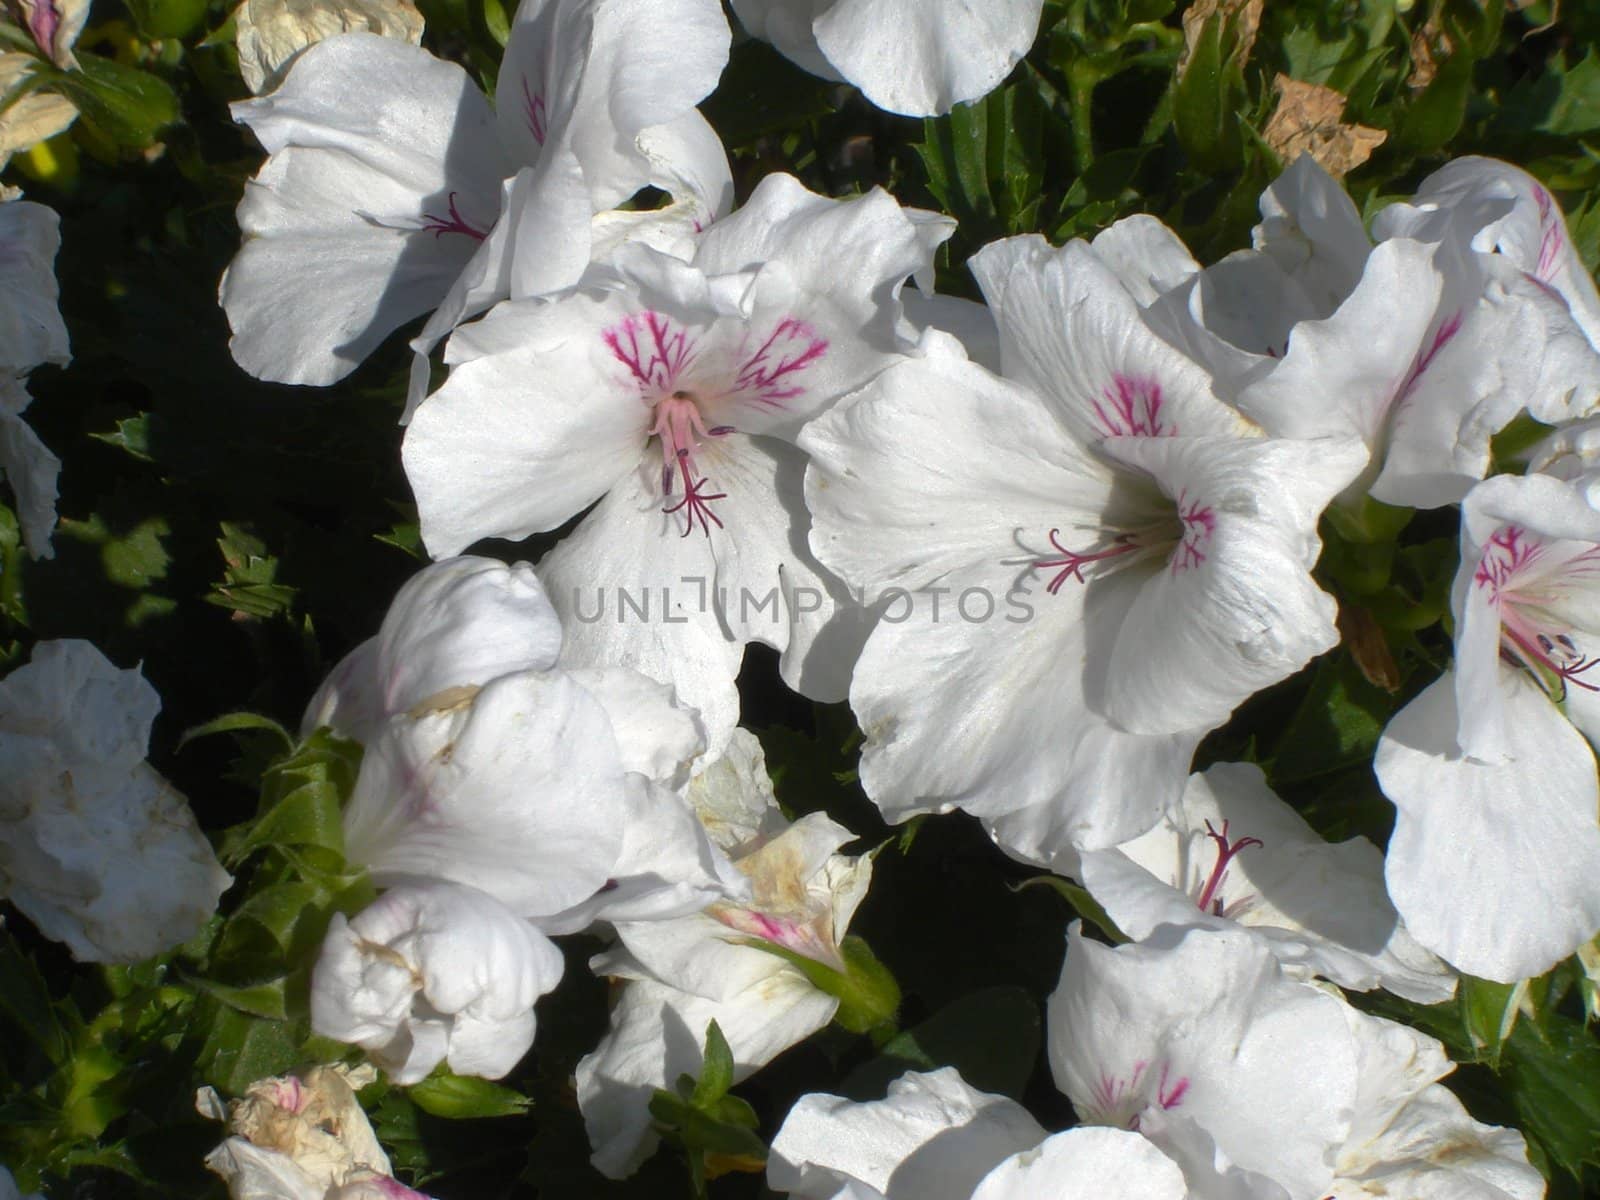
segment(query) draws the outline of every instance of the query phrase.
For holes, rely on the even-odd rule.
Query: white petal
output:
[[[1381,787],[1398,811],[1385,871],[1390,893],[1414,938],[1460,969],[1483,978],[1512,982],[1541,974],[1600,930],[1600,793],[1593,751],[1537,687],[1516,669],[1502,667],[1498,686],[1506,714],[1510,762],[1491,765],[1460,756],[1454,743],[1458,719],[1452,673],[1447,672],[1392,719],[1379,744],[1374,765]]]
[[[1144,306],[1197,274],[1201,269],[1177,234],[1156,218],[1145,214],[1138,214],[1116,221],[1090,240],[1090,248],[1113,272],[1139,305]]]
[[[1090,444],[1112,435],[1157,436],[1246,433],[1249,424],[1215,397],[1204,369],[1157,336],[1141,319],[1135,297],[1091,247],[1078,240],[1056,251],[1036,235],[993,242],[968,262],[995,313],[1001,331],[1004,374],[1050,400],[1059,419],[1082,441]]]
[[[70,359],[67,331],[58,309],[59,291],[53,267],[60,243],[58,215],[48,207],[26,201],[0,202],[0,278],[4,299],[0,301],[0,370],[18,376],[45,362],[63,365]]]
[[[564,913],[537,921],[540,928],[551,935],[582,930],[598,921],[633,922],[664,920],[690,915],[721,899],[749,903],[749,883],[713,842],[684,798],[638,774],[628,776],[626,821],[622,848],[607,886],[584,903]]]
[[[1358,286],[1371,246],[1356,206],[1340,184],[1309,153],[1301,153],[1263,193],[1259,202],[1263,220],[1253,231],[1254,247],[1275,261],[1314,303],[1318,317],[1330,316]]]
[[[926,1073],[908,1072],[890,1084],[886,1099],[864,1104],[825,1094],[804,1095],[793,1105],[772,1142],[766,1179],[772,1188],[803,1197],[831,1198],[842,1184],[851,1180],[866,1184],[892,1200],[970,1200],[975,1186],[997,1165],[1014,1154],[1035,1148],[1045,1137],[1045,1131],[1023,1107],[1006,1097],[980,1092],[966,1084],[953,1067]]]
[[[234,106],[235,117],[250,125],[271,156],[247,190],[238,216],[246,241],[222,280],[220,295],[234,332],[231,348],[238,363],[257,377],[292,383],[330,383],[346,375],[394,328],[438,305],[478,245],[470,235],[434,232],[427,218],[447,222],[452,202],[468,225],[486,232],[497,210],[501,179],[506,173],[486,101],[461,69],[405,42],[354,32],[324,41],[303,52],[283,86],[268,96]]]
[[[1035,1150],[1013,1156],[990,1173],[971,1195],[971,1200],[1027,1200],[1044,1194],[1063,1200],[1191,1200],[1181,1169],[1146,1138],[1129,1131],[1083,1126],[1050,1136]]]
[[[1316,523],[1325,505],[1358,473],[1367,456],[1356,441],[1144,437],[1107,439],[1106,453],[1154,478],[1173,501],[1182,524],[1182,540],[1163,567],[1143,581],[1127,611],[1103,614],[1091,589],[1085,614],[1091,643],[1103,636],[1114,638],[1101,701],[1094,681],[1088,686],[1091,699],[1105,716],[1132,733],[1161,734],[1220,725],[1240,701],[1289,675],[1338,642],[1335,600],[1320,589],[1309,575],[1320,549]]]
[[[822,7],[813,24],[818,47],[833,66],[882,110],[913,116],[932,116],[948,112],[955,104],[983,97],[1003,80],[1032,45],[1039,25],[1042,0],[992,0],[979,6],[954,0],[838,0]]]
[[[647,1106],[655,1088],[671,1087],[682,1073],[698,1076],[702,1066],[705,1031],[714,1019],[729,1043],[735,1063],[735,1084],[827,1023],[838,1002],[810,985],[796,970],[767,955],[780,968],[759,983],[724,1002],[709,1001],[652,982],[637,980],[626,983],[611,1013],[611,1027],[597,1048],[579,1063],[576,1074],[579,1103],[594,1151],[592,1162],[608,1178],[626,1178],[653,1152],[658,1142]]]
[[[43,443],[25,421],[0,407],[0,473],[14,493],[18,517],[25,545],[32,558],[53,558],[51,539],[56,523],[57,480],[62,463]]]
[[[389,716],[414,709],[436,697],[449,703],[460,699],[465,691],[516,671],[550,669],[559,657],[562,635],[559,621],[531,565],[474,557],[458,557],[429,565],[408,580],[391,603],[378,636],[364,643],[341,661],[310,702],[302,722],[303,733],[324,724],[362,743],[376,736]]]
[[[447,357],[456,364],[447,383],[418,409],[406,431],[401,455],[418,504],[425,544],[434,555],[453,554],[485,536],[517,539],[557,527],[601,496],[640,461],[647,435],[650,409],[640,398],[636,383],[601,335],[609,320],[624,317],[616,302],[577,295],[550,304],[528,301],[506,303],[452,337]]]
[[[326,1189],[303,1170],[288,1155],[257,1147],[244,1138],[232,1137],[223,1142],[206,1156],[205,1166],[225,1180],[231,1200],[325,1200]]]
[[[609,877],[621,847],[624,779],[619,751],[605,710],[575,682],[560,674],[526,672],[489,681],[467,706],[417,717],[395,716],[381,737],[369,746],[343,821],[349,860],[368,867],[378,881],[415,875],[452,880],[485,890],[522,916],[552,915],[596,892]]]

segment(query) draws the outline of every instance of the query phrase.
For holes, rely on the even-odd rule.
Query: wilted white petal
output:
[[[41,642],[32,661],[0,682],[0,890],[50,937],[65,942],[81,961],[132,962],[163,952],[189,938],[215,910],[219,895],[230,883],[182,797],[143,760],[149,728],[160,701],[137,671],[120,671],[87,641]]]
[[[276,86],[295,55],[308,46],[343,32],[366,32],[420,45],[424,23],[422,15],[409,0],[247,0],[234,12],[235,38],[241,75],[251,94],[259,94]]]

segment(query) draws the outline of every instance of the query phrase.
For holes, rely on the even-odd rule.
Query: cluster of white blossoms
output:
[[[1452,996],[1459,971],[1511,983],[1548,970],[1600,930],[1600,801],[1594,753],[1600,608],[1600,303],[1548,191],[1519,169],[1481,159],[1456,160],[1370,222],[1310,157],[1294,162],[1263,196],[1252,248],[1203,267],[1162,223],[1141,215],[1059,248],[1026,236],[989,244],[969,262],[986,306],[932,296],[932,260],[954,223],[877,191],[836,200],[774,173],[735,210],[723,147],[694,106],[717,84],[730,34],[714,0],[524,0],[490,102],[460,68],[402,40],[346,33],[301,50],[277,89],[235,108],[270,153],[239,209],[246,242],[221,285],[240,365],[277,381],[332,383],[404,323],[423,316],[401,453],[433,563],[401,590],[379,634],[340,664],[305,716],[365,745],[345,821],[347,855],[384,891],[366,911],[334,918],[311,984],[315,1031],[360,1046],[400,1084],[436,1068],[499,1078],[535,1041],[534,1003],[564,972],[554,937],[590,929],[612,940],[590,967],[617,981],[608,1035],[577,1068],[577,1091],[601,1171],[628,1174],[654,1146],[650,1094],[697,1069],[714,1019],[743,1077],[827,1022],[841,1002],[803,962],[849,979],[843,936],[870,879],[870,860],[838,853],[853,835],[820,813],[790,821],[778,807],[734,684],[750,641],[773,647],[788,685],[816,701],[848,700],[863,731],[860,784],[890,822],[962,808],[1012,857],[1080,880],[1134,944],[1112,950],[1073,934],[1050,1016],[1051,1068],[1086,1125],[1050,1136],[1012,1102],[975,1092],[949,1072],[905,1077],[881,1103],[802,1100],[774,1144],[772,1186],[805,1197],[1473,1197],[1520,1200],[1543,1193],[1518,1134],[1476,1124],[1438,1081],[1451,1067],[1431,1038],[1351,1009],[1340,990],[1384,989],[1425,1004]],[[1328,845],[1244,763],[1190,773],[1197,746],[1245,701],[1341,644],[1337,602],[1314,577],[1324,512],[1358,513],[1370,500],[1463,512],[1452,666],[1392,720],[1373,767],[1398,816],[1387,855],[1363,839]],[[1039,3],[994,4],[981,37],[972,5],[749,2],[734,9],[793,58],[925,112],[982,92],[1028,47]],[[936,32],[919,64],[971,65],[957,36],[998,54],[975,81],[883,79],[846,54],[885,12]],[[1522,413],[1557,428],[1521,475],[1489,475],[1492,439]],[[456,556],[479,541],[563,533],[535,566]],[[430,353],[444,339],[448,378],[430,394]],[[659,210],[621,207],[646,186],[671,197]]]

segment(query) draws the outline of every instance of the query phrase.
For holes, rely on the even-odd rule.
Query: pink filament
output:
[[[1229,837],[1229,822],[1225,819],[1220,833],[1214,829],[1208,819],[1205,823],[1206,835],[1216,843],[1218,850],[1217,860],[1196,901],[1196,907],[1202,912],[1208,912],[1214,915],[1222,915],[1222,903],[1216,896],[1232,859],[1249,846],[1264,846],[1263,841],[1253,837],[1244,837],[1230,844]]]
[[[1131,534],[1119,534],[1113,538],[1111,547],[1100,552],[1082,553],[1072,551],[1061,545],[1058,539],[1059,528],[1053,528],[1049,535],[1050,544],[1063,556],[1057,559],[1044,559],[1033,562],[1032,567],[1044,569],[1062,568],[1046,587],[1049,594],[1057,594],[1068,578],[1076,579],[1080,583],[1086,582],[1082,572],[1085,567],[1094,563],[1111,559],[1138,550],[1139,546]]]

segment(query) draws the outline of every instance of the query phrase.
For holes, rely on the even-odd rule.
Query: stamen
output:
[[[1057,594],[1068,578],[1076,579],[1080,583],[1087,583],[1082,571],[1086,566],[1133,552],[1141,548],[1133,534],[1125,533],[1115,535],[1109,548],[1098,552],[1086,553],[1075,552],[1063,546],[1058,540],[1059,528],[1053,528],[1049,535],[1050,544],[1063,556],[1058,559],[1043,559],[1034,561],[1031,566],[1044,569],[1062,568],[1046,587],[1051,595]]]
[[[1216,843],[1218,850],[1217,860],[1196,901],[1196,907],[1202,912],[1222,917],[1224,904],[1217,894],[1232,859],[1249,846],[1261,847],[1265,844],[1259,839],[1252,837],[1244,837],[1235,842],[1229,841],[1229,821],[1225,819],[1220,833],[1214,829],[1209,820],[1205,822],[1206,835]]]

